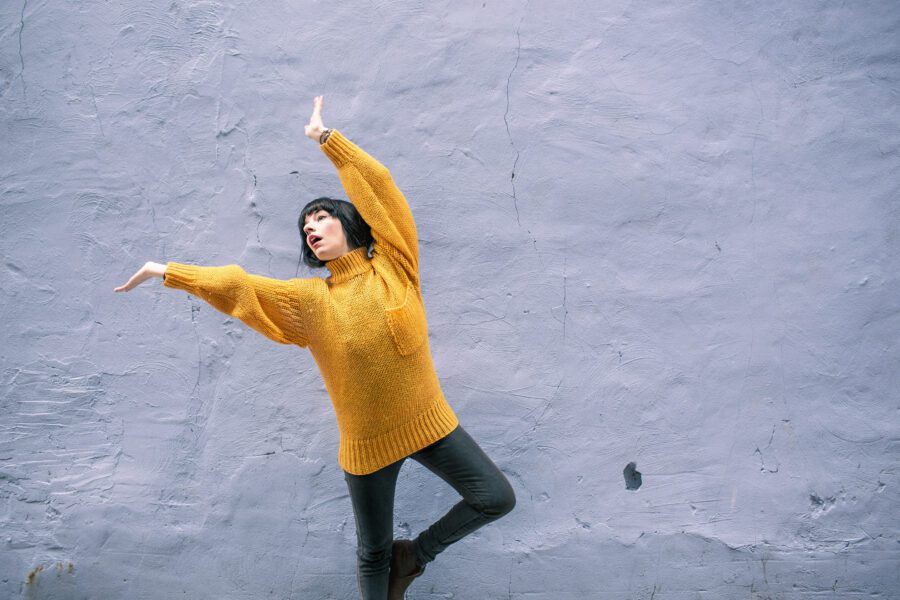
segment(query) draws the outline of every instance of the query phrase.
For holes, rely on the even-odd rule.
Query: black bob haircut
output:
[[[360,247],[368,248],[374,242],[370,227],[362,217],[353,204],[347,201],[328,197],[319,197],[307,203],[302,210],[298,220],[298,226],[302,240],[302,262],[312,268],[321,268],[327,264],[318,258],[308,244],[303,229],[307,217],[322,209],[340,221],[349,247],[351,251]]]

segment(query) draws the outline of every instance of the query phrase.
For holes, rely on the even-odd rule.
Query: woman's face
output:
[[[341,222],[325,210],[320,209],[306,217],[303,229],[306,244],[310,247],[319,260],[328,261],[337,258],[350,251]]]

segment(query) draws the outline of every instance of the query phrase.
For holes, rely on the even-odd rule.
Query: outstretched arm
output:
[[[322,149],[336,167],[345,191],[365,221],[370,225],[375,243],[389,256],[400,264],[418,287],[418,243],[416,227],[411,210],[405,198],[394,182],[387,168],[337,131],[325,128],[321,116],[323,97],[318,95],[314,101],[314,108],[309,123],[305,128],[305,134],[312,139],[319,141]]]
[[[307,279],[279,280],[246,273],[240,266],[204,267],[170,262],[166,265],[148,262],[125,284],[114,291],[129,291],[147,279],[155,276],[164,277],[164,285],[171,288],[182,289],[204,300],[222,312],[238,319],[270,339],[285,344],[295,344],[306,348],[309,339],[304,313],[314,301],[313,280]]]

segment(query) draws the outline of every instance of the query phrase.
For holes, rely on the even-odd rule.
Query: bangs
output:
[[[306,208],[301,215],[300,219],[302,224],[306,224],[306,219],[310,216],[321,210],[324,210],[334,217],[335,210],[332,202],[325,200],[321,200],[319,201],[315,201]]]

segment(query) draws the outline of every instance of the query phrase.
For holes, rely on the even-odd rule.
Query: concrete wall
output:
[[[337,428],[321,379],[307,350],[276,345],[197,299],[153,282],[124,295],[111,292],[146,260],[241,266],[272,277],[328,275],[299,265],[298,210],[312,196],[342,193],[332,166],[303,132],[314,94],[326,95],[325,118],[388,165],[410,202],[421,234],[422,274],[433,355],[446,395],[471,433],[511,478],[520,500],[515,512],[448,550],[411,589],[414,598],[617,599],[898,598],[899,270],[900,8],[893,1],[501,2],[125,2],[13,0],[0,4],[0,279],[3,325],[0,348],[0,598],[355,598],[355,535],[350,505],[336,460]],[[455,502],[454,492],[415,463],[404,466],[397,491],[397,534],[414,534]]]

